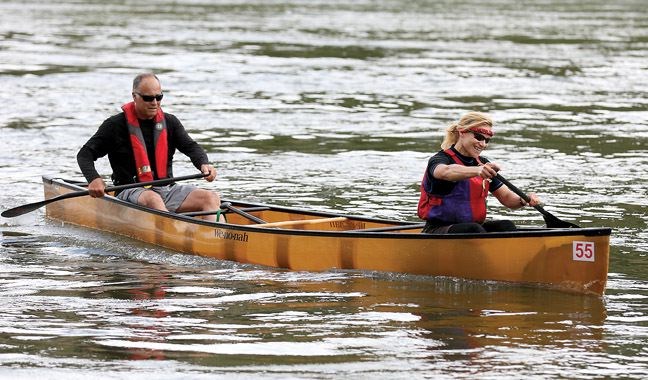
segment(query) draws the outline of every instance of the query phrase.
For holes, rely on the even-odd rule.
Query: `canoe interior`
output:
[[[230,209],[224,208],[220,211],[219,224],[224,224],[231,228],[251,226],[250,227],[271,229],[276,233],[295,233],[299,231],[311,231],[320,233],[333,232],[347,232],[355,234],[371,233],[373,235],[377,233],[420,235],[425,223],[391,220],[329,212],[299,209],[290,207],[234,200],[223,199],[221,203],[231,205]],[[514,232],[507,232],[483,234],[423,235],[427,237],[456,239],[456,236],[482,238],[491,238],[512,235],[519,236],[526,233],[536,236],[540,234],[551,235],[579,234],[596,235],[609,235],[612,231],[608,228],[593,228],[563,229],[536,227],[523,227]],[[88,183],[44,176],[44,181],[67,187],[71,191],[84,190]],[[217,214],[217,212],[191,212],[182,214],[162,213],[169,217],[190,218],[196,223],[206,223],[202,217],[206,214]],[[154,212],[143,207],[124,202],[113,197],[105,197],[110,201],[120,203],[126,206]],[[263,222],[256,221],[250,218],[257,218]]]

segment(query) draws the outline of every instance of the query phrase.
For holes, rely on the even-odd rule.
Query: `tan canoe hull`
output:
[[[52,219],[118,234],[181,252],[220,259],[302,271],[319,271],[338,269],[391,272],[421,275],[456,277],[468,279],[502,281],[533,285],[580,293],[600,295],[604,293],[608,272],[610,228],[600,228],[524,231],[512,233],[460,235],[434,235],[420,234],[420,229],[397,232],[348,232],[354,230],[387,226],[399,223],[367,218],[312,214],[305,211],[285,208],[256,211],[254,215],[269,222],[269,227],[251,222],[235,214],[228,214],[228,223],[210,223],[191,217],[147,210],[138,206],[126,204],[112,197],[97,199],[86,196],[47,204],[46,215]],[[45,198],[82,189],[44,177]]]

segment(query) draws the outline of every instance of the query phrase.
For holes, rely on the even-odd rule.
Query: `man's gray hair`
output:
[[[141,82],[144,78],[152,77],[155,78],[160,84],[159,78],[153,73],[141,73],[136,76],[133,81],[133,86],[132,88],[134,92],[139,86]]]

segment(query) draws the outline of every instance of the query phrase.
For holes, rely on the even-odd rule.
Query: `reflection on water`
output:
[[[220,176],[214,187],[226,197],[414,221],[418,185],[428,157],[439,148],[444,126],[469,109],[493,113],[497,133],[485,155],[502,165],[505,177],[525,191],[538,193],[551,213],[582,226],[613,227],[610,276],[604,300],[492,283],[347,272],[293,273],[184,256],[123,239],[47,222],[40,211],[0,222],[0,377],[40,377],[52,374],[81,379],[110,373],[119,378],[139,378],[142,373],[163,376],[292,377],[335,378],[346,376],[397,378],[448,376],[529,377],[641,377],[648,369],[646,358],[648,218],[646,212],[648,118],[645,81],[648,15],[641,0],[520,2],[514,1],[225,1],[163,0],[152,3],[76,1],[53,2],[0,0],[0,55],[1,101],[0,204],[1,210],[42,199],[41,175],[54,173],[69,178],[81,178],[74,155],[101,122],[127,100],[133,74],[148,69],[160,74],[165,91],[164,109],[177,115],[215,163]],[[542,225],[542,218],[533,208],[512,212],[490,202],[492,214],[525,225]],[[194,170],[186,157],[177,155],[176,174],[188,174]],[[102,175],[111,173],[105,160],[98,165]]]
[[[45,355],[55,362],[73,353],[76,360],[177,360],[196,366],[256,366],[270,360],[274,365],[347,364],[388,358],[384,366],[421,358],[429,358],[420,365],[427,367],[441,359],[447,367],[456,361],[481,361],[493,345],[501,349],[534,346],[570,351],[572,345],[586,344],[589,351],[605,352],[601,346],[606,310],[602,299],[492,283],[398,275],[333,272],[320,274],[269,270],[164,252],[128,241],[136,250],[123,246],[124,241],[106,241],[108,237],[97,233],[79,231],[88,241],[40,237],[41,247],[29,236],[10,236],[3,240],[2,318],[0,324],[5,352],[58,349]],[[33,365],[30,360],[4,356],[3,363],[23,366]],[[105,246],[106,252],[95,248],[91,244]],[[81,250],[82,243],[91,245]]]
[[[112,370],[147,369],[133,362],[124,367],[123,361],[171,360],[178,362],[177,371],[194,370],[209,374],[211,368],[250,371],[269,362],[278,374],[308,374],[316,363],[324,372],[336,369],[336,373],[395,374],[394,366],[420,371],[518,375],[531,357],[552,365],[543,372],[560,377],[563,365],[590,377],[601,373],[583,355],[626,355],[632,346],[622,342],[628,332],[616,331],[618,324],[633,323],[621,318],[618,309],[634,303],[621,297],[597,298],[489,282],[374,273],[340,272],[314,273],[278,271],[172,253],[131,241],[71,227],[48,227],[51,237],[3,233],[3,246],[0,331],[4,353],[41,352],[46,363],[59,366],[74,356],[74,366],[88,371],[98,360],[110,364]],[[4,365],[23,367],[39,366],[32,358],[13,354],[0,356]],[[74,238],[63,235],[69,229],[74,230]],[[618,317],[608,317],[610,307]],[[366,361],[373,365],[357,367]]]

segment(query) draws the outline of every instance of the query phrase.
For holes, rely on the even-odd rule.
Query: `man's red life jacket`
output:
[[[442,223],[452,224],[457,223],[467,223],[472,222],[483,223],[486,217],[486,198],[488,194],[490,183],[477,176],[457,182],[452,191],[448,194],[444,196],[439,196],[431,195],[431,179],[428,179],[428,172],[427,168],[420,187],[421,194],[418,205],[418,215],[421,219],[428,220],[432,220]],[[450,156],[458,165],[465,165],[456,155],[453,150],[447,148],[444,152]]]
[[[145,182],[154,180],[154,175],[151,169],[145,142],[135,110],[135,106],[134,101],[121,106],[125,114],[136,165],[137,175],[139,182]],[[160,108],[155,116],[154,143],[156,168],[155,172],[159,180],[167,177],[168,154],[167,127],[164,114]]]

